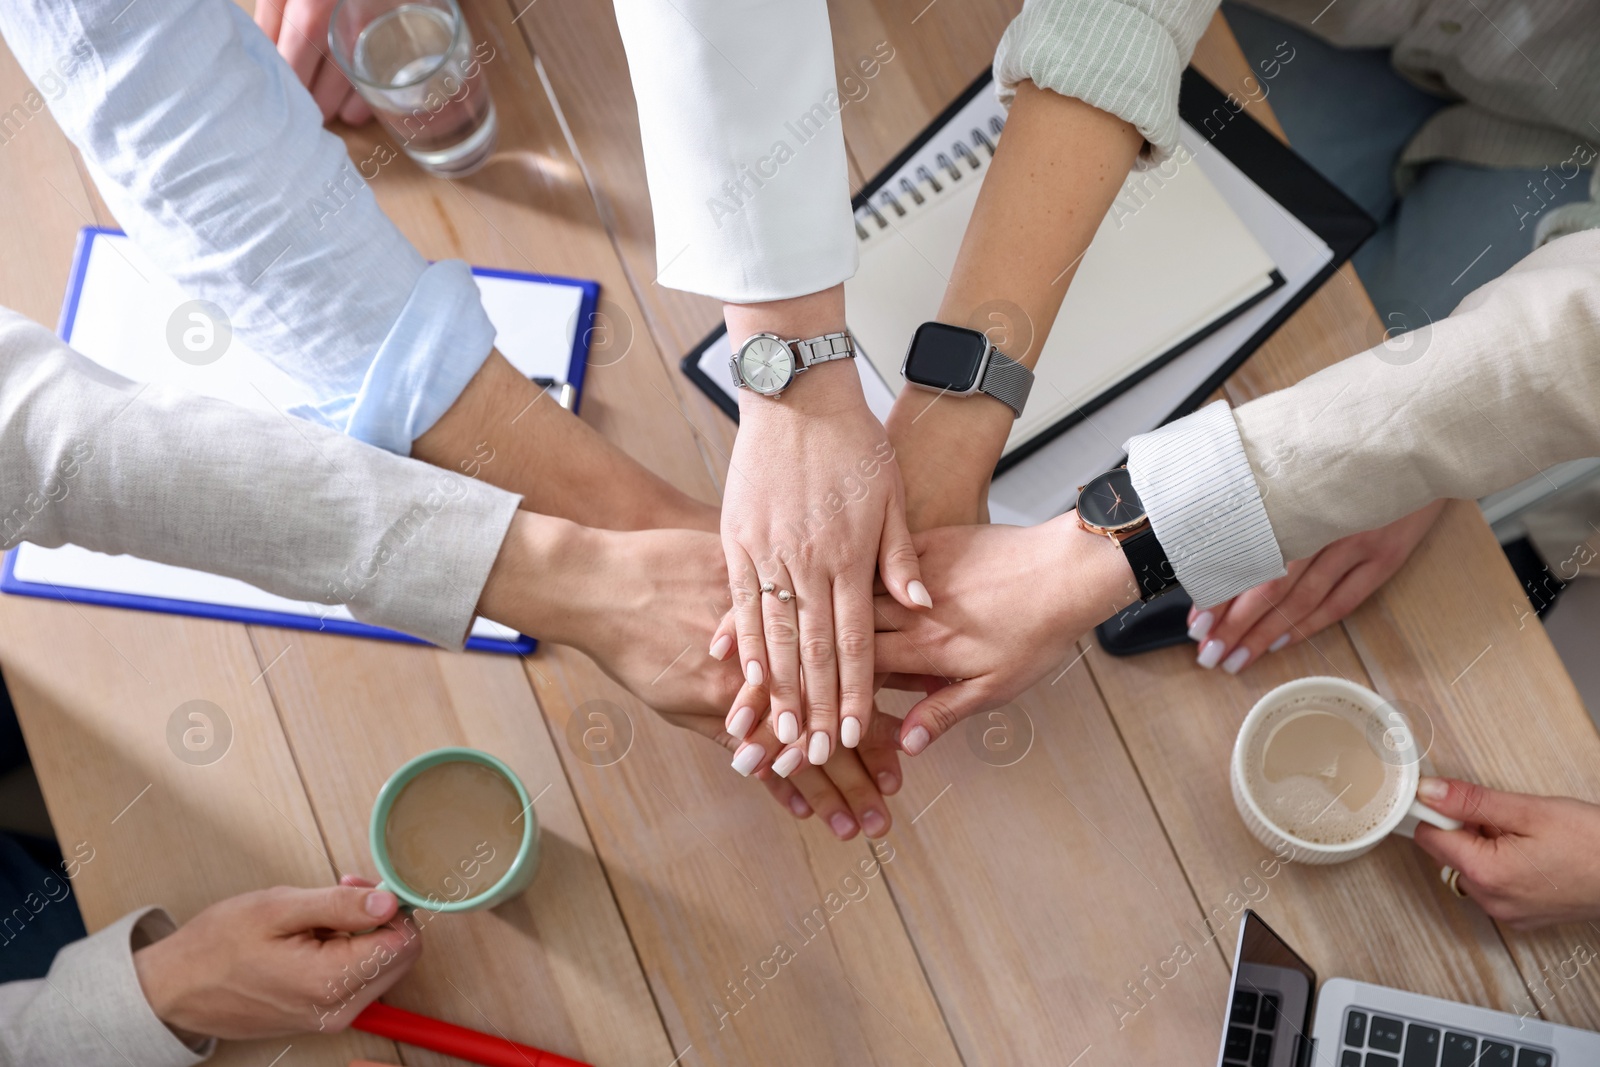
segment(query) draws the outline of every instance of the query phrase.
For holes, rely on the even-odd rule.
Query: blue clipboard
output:
[[[110,591],[20,580],[14,575],[18,548],[6,553],[0,573],[0,592],[93,605],[190,616],[249,624],[313,631],[422,645],[428,643],[404,633],[350,620]],[[558,276],[473,267],[473,275],[575,287],[581,291],[573,347],[565,381],[574,389],[573,411],[579,406],[587,363],[590,331],[585,325],[592,321],[599,294],[598,282]],[[79,234],[69,283],[57,332],[63,341],[70,344],[94,241],[101,236],[126,236],[119,230],[101,227],[84,227]],[[527,655],[536,648],[536,640],[525,636],[509,639],[470,635],[464,644],[467,650]]]

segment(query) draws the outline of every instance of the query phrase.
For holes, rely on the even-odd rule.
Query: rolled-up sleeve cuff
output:
[[[484,588],[522,497],[453,472],[440,471],[438,486],[394,520],[371,555],[347,573],[347,587],[353,591],[347,607],[359,621],[400,630],[447,649],[460,650],[468,638]]]
[[[1005,31],[995,57],[994,76],[1001,100],[1009,104],[1018,83],[1029,80],[1041,88],[1084,101],[1133,125],[1147,141],[1146,162],[1158,163],[1169,157],[1177,147],[1179,130],[1177,106],[1181,76],[1187,60],[1169,28],[1140,8],[1114,0],[1031,0]]]
[[[401,455],[409,455],[414,441],[434,425],[455,402],[485,362],[497,335],[482,305],[470,268],[458,259],[434,262],[421,274],[368,369],[358,393],[296,410],[292,413],[335,427],[354,438]]]
[[[1199,608],[1208,608],[1285,573],[1284,561],[1229,405],[1219,401],[1155,431],[1132,438],[1126,444],[1130,477],[1179,581]]]

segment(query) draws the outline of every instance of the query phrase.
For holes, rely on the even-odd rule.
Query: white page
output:
[[[312,399],[304,388],[235,338],[218,361],[198,367],[176,359],[166,343],[167,317],[187,296],[123,235],[96,234],[89,247],[89,259],[69,335],[73,349],[127,378],[183,388],[254,409],[280,412]],[[125,556],[109,556],[70,545],[49,549],[25,543],[17,548],[13,574],[18,581],[322,618],[354,620],[346,608],[280,598],[241,581]],[[584,291],[577,286],[475,275],[488,314],[497,331],[496,346],[523,374],[566,380]],[[472,636],[516,639],[514,630],[480,618],[473,625]]]

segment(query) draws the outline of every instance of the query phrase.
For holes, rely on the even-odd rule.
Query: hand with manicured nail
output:
[[[1188,636],[1198,644],[1197,663],[1207,669],[1218,667],[1233,675],[1262,656],[1306,639],[1346,617],[1400,568],[1426,534],[1444,506],[1441,499],[1389,525],[1333,541],[1310,558],[1289,563],[1286,576],[1265,583],[1210,609],[1191,609]]]
[[[803,743],[806,760],[820,766],[841,746],[857,742],[870,723],[873,691],[873,584],[879,573],[891,596],[908,611],[924,610],[932,601],[922,583],[906,523],[900,472],[884,428],[866,404],[856,367],[845,360],[805,370],[777,399],[740,389],[741,421],[730,462],[722,513],[722,539],[734,607],[730,628],[747,685],[764,687],[770,698],[773,733],[785,744]],[[730,336],[741,338],[753,332],[729,311]],[[808,336],[804,330],[769,329],[783,336]]]
[[[1531,929],[1558,923],[1600,921],[1600,806],[1571,798],[1541,796],[1498,791],[1472,783],[1444,778],[1423,778],[1417,796],[1430,808],[1468,824],[1461,830],[1445,831],[1424,823],[1415,830],[1414,843],[1440,863],[1461,872],[1457,885],[1492,917],[1516,929]]]
[[[903,750],[914,756],[965,717],[1007,704],[1052,670],[1059,671],[1077,654],[1076,642],[1087,630],[1136,599],[1132,573],[1120,549],[1108,539],[1082,531],[1070,514],[1034,527],[992,526],[946,527],[914,535],[924,577],[935,599],[933,610],[911,613],[889,597],[878,597],[877,663],[894,688],[920,688],[928,694],[909,711],[899,736]]]
[[[863,830],[873,838],[884,836],[892,823],[885,798],[898,792],[902,781],[896,740],[901,720],[876,710],[867,731],[858,748],[836,750],[823,767],[807,763],[799,745],[784,746],[771,731],[770,722],[746,705],[733,711],[724,723],[702,715],[664,714],[669,722],[705,735],[734,753],[732,766],[740,775],[758,777],[776,801],[798,819],[817,814],[839,839],[848,840]]]

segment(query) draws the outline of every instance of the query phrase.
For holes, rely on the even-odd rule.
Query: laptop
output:
[[[1600,1063],[1600,1034],[1521,1016],[1338,977],[1318,985],[1314,971],[1253,911],[1246,909],[1236,950],[1228,1013],[1218,1067],[1575,1067]]]

